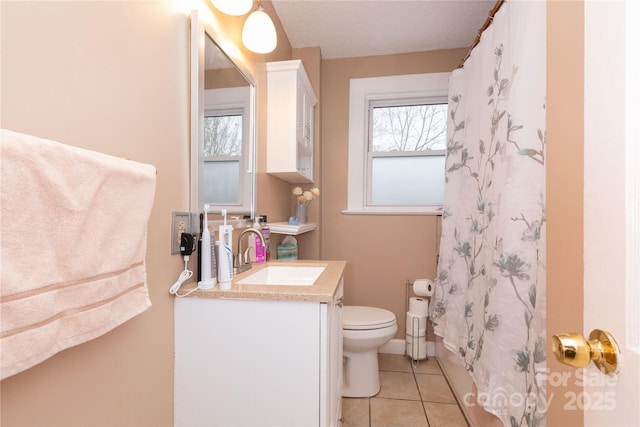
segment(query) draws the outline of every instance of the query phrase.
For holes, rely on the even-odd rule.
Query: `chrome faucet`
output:
[[[248,233],[253,233],[259,236],[262,246],[265,247],[266,246],[264,238],[262,234],[258,229],[251,227],[245,229],[239,234],[238,239],[238,251],[235,257],[234,268],[234,274],[238,274],[251,268],[252,267],[249,255],[247,252],[249,248],[243,251],[243,244],[242,244],[244,235]]]

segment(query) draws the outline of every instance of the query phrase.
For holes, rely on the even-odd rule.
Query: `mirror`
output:
[[[215,31],[199,18],[197,11],[192,11],[191,18],[191,173],[190,208],[192,213],[202,212],[205,203],[210,205],[210,219],[215,220],[223,209],[227,210],[228,218],[253,218],[255,213],[255,189],[256,185],[255,168],[255,108],[256,86],[253,78],[239,61],[232,61],[221,47]]]

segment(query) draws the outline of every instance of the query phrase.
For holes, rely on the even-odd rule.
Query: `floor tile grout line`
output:
[[[422,395],[417,379],[415,370],[416,370],[411,360],[410,359],[410,364],[414,380],[415,383],[418,391],[418,394],[420,398],[420,403],[421,403],[424,415],[427,422],[427,426],[430,426],[429,416],[428,416]]]
[[[410,364],[412,369],[417,386],[417,374],[425,375],[438,375],[443,376],[446,383],[454,398],[455,402],[441,402],[427,401],[427,403],[448,404],[456,406],[460,410],[468,427],[470,425],[469,421],[462,410],[461,405],[455,393],[454,393],[448,378],[444,373],[441,366],[439,361],[434,357],[433,359],[437,366],[440,374],[435,374],[426,372],[420,373],[416,372],[416,368],[414,367],[413,363]],[[420,391],[420,387],[418,385],[418,390],[423,408],[428,425],[430,426],[429,416],[426,409],[425,402]],[[426,360],[430,360],[427,357]]]
[[[470,426],[469,421],[464,413],[456,396],[452,389],[448,379],[444,372],[437,358],[432,358],[441,374],[430,372],[418,372],[417,373],[411,362],[409,371],[388,369],[378,369],[381,371],[404,374],[405,373],[411,373],[418,392],[419,401],[422,406],[424,416],[428,426],[431,426],[425,403],[417,379],[417,374],[435,376],[442,376],[449,389],[454,396],[455,402],[448,402],[426,401],[426,403],[450,405],[455,406],[462,412],[463,418],[468,427]],[[416,400],[392,397],[377,397],[375,396],[367,397],[367,413],[368,421],[363,424],[372,427],[373,423],[372,416],[372,399],[376,398],[380,400],[415,402]],[[406,361],[405,357],[402,359]]]
[[[454,391],[452,386],[447,375],[445,375],[445,373],[438,359],[436,357],[435,360],[439,368],[443,375],[445,381],[454,397],[455,403],[462,414],[463,418],[467,425],[469,427],[471,426],[470,421],[466,413],[467,412],[462,409],[462,402],[459,401],[457,395]]]
[[[411,402],[422,402],[421,400],[415,399],[406,398],[386,397],[382,397],[372,396],[372,397],[368,399],[388,400],[398,401]],[[437,403],[439,402],[434,402]]]

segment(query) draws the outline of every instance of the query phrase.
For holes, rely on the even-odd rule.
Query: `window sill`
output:
[[[391,215],[395,216],[406,215],[421,215],[430,216],[434,215],[441,216],[442,214],[442,207],[435,207],[433,208],[424,209],[416,210],[403,210],[404,208],[391,209],[387,208],[377,209],[348,209],[341,211],[342,214],[349,215]]]

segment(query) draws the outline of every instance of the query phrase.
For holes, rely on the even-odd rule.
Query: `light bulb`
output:
[[[246,48],[254,52],[263,54],[268,53],[274,50],[277,44],[277,36],[274,24],[268,14],[266,14],[261,5],[259,9],[250,14],[244,25],[242,33],[242,41]]]
[[[219,10],[224,13],[228,15],[237,16],[241,16],[246,14],[252,9],[253,5],[253,0],[210,0],[213,5]]]

